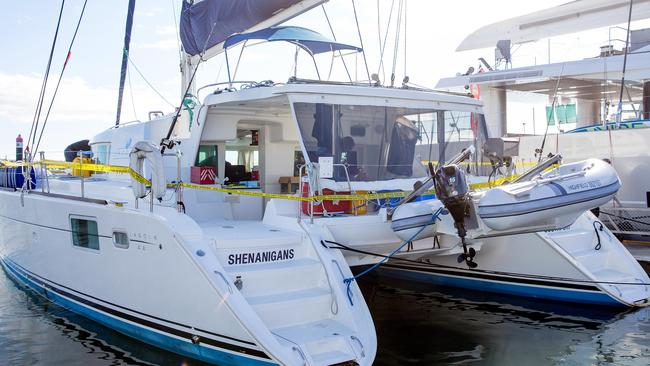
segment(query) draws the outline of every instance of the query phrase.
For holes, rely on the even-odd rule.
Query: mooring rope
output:
[[[382,260],[368,268],[358,274],[343,280],[344,284],[346,284],[347,295],[351,305],[353,305],[352,294],[350,287],[354,281],[377,268],[389,259],[398,252],[405,246],[413,241],[428,225],[424,225],[414,234],[407,240],[403,241],[399,247],[394,250],[386,256],[382,256],[383,258]],[[432,218],[433,223],[440,218],[439,217],[443,210],[443,207],[439,207],[436,212],[433,213]]]
[[[563,277],[537,275],[511,272],[477,269],[471,269],[472,272],[506,276],[519,277],[529,279],[534,279],[554,281],[572,282],[577,283],[596,284],[619,285],[637,285],[650,286],[650,283],[644,282],[629,282],[607,281],[588,280]],[[352,248],[344,244],[338,242],[327,240],[322,240],[320,244],[329,249],[335,249],[344,250],[356,253],[384,258],[379,264],[383,264],[389,259],[435,268],[457,270],[467,270],[470,268],[464,268],[410,259],[398,257],[394,257],[395,253],[387,255]],[[336,245],[334,246],[325,245],[326,243]]]

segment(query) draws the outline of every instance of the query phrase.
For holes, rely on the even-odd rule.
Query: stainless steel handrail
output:
[[[220,276],[227,286],[228,291],[229,291],[232,295],[233,291],[232,287],[227,279],[224,274],[217,270],[212,271],[219,276]]]
[[[339,164],[333,164],[333,166],[338,166],[343,167],[346,177],[346,181],[348,185],[348,189],[352,195],[356,195],[356,190],[352,189],[351,181],[347,165],[338,163]],[[299,176],[301,180],[299,184],[299,194],[303,195],[302,194],[302,182],[303,172],[308,164],[302,164],[299,168]],[[314,215],[314,201],[310,199],[309,203],[310,207],[310,215],[311,223],[313,223]],[[313,197],[314,188],[310,183],[308,193],[308,197]],[[302,206],[300,203],[299,207],[299,211],[298,220],[300,221],[302,218]],[[356,216],[357,213],[357,208],[356,203],[352,200],[353,211]],[[306,175],[309,182],[311,182],[311,175],[309,170],[306,170]],[[320,181],[321,177],[319,175],[318,180],[318,187],[320,187]]]

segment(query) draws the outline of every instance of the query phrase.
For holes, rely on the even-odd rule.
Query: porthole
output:
[[[120,231],[113,231],[113,235],[112,236],[114,245],[119,248],[126,249],[129,247],[129,240],[128,235],[126,232]]]

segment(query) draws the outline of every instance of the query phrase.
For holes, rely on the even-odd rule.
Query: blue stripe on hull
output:
[[[405,269],[382,266],[382,271],[394,276],[424,282],[434,283],[439,285],[464,288],[468,289],[533,298],[546,299],[550,300],[607,306],[612,306],[623,307],[626,306],[603,292],[577,290],[551,287],[509,283],[502,281],[490,281],[472,278],[451,276],[417,270],[418,269]],[[462,272],[458,274],[462,277]]]
[[[193,344],[183,340],[160,333],[151,330],[107,315],[75,302],[52,291],[48,291],[22,274],[7,261],[0,257],[0,262],[8,274],[17,281],[24,284],[47,299],[72,311],[133,338],[166,350],[206,362],[222,365],[277,365],[277,364],[247,357],[202,346],[198,344]]]

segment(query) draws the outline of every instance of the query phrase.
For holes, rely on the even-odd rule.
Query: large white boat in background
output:
[[[600,218],[619,237],[647,241],[650,234],[650,183],[646,177],[650,174],[650,155],[646,144],[650,136],[650,35],[646,20],[650,18],[650,3],[621,0],[579,0],[483,26],[467,36],[458,47],[457,52],[489,48],[485,54],[495,54],[494,62],[482,62],[470,72],[440,79],[436,87],[445,90],[469,90],[483,101],[489,134],[494,142],[488,149],[500,158],[492,160],[505,171],[536,163],[540,158],[540,148],[544,155],[551,152],[562,155],[565,162],[575,162],[590,158],[607,159],[616,169],[623,183],[614,200],[602,206]],[[568,59],[580,51],[590,55],[582,59]],[[584,49],[587,42],[593,45],[593,50]]]
[[[449,90],[469,92],[484,103],[485,123],[466,123],[438,128],[437,136],[416,146],[419,153],[429,152],[430,160],[445,161],[445,154],[456,153],[469,144],[476,144],[476,157],[464,166],[476,176],[487,176],[488,186],[512,179],[540,161],[549,152],[556,154],[552,160],[569,163],[547,172],[526,173],[528,183],[509,184],[486,193],[473,193],[474,216],[496,232],[484,232],[467,240],[474,249],[477,269],[460,268],[456,259],[460,250],[453,228],[440,223],[426,230],[433,234],[433,240],[415,242],[385,266],[387,272],[407,278],[447,285],[533,297],[594,304],[645,306],[648,301],[648,276],[615,236],[626,233],[644,234],[648,227],[646,203],[648,156],[645,142],[649,131],[646,120],[650,111],[647,83],[643,84],[643,75],[648,75],[647,31],[632,32],[632,48],[624,64],[625,53],[613,50],[612,39],[599,57],[576,61],[512,68],[511,45],[525,43],[552,36],[628,21],[630,1],[575,1],[560,6],[485,26],[468,36],[458,47],[459,51],[496,46],[494,70],[483,58],[480,68],[470,68],[467,73],[441,79],[436,87]],[[556,127],[561,117],[557,117],[564,103],[577,108],[577,129],[571,133],[542,135],[507,135],[508,95],[525,92],[546,95],[554,112]],[[498,235],[499,230],[510,230],[513,223],[526,224],[538,209],[542,215],[550,215],[560,220],[564,209],[571,210],[572,189],[578,187],[604,187],[600,179],[592,180],[585,169],[621,177],[621,187],[604,199],[590,201],[583,208],[602,206],[600,218],[585,210],[575,221],[568,219],[560,228]],[[601,118],[609,118],[610,93],[619,91],[624,65],[628,65],[623,114],[632,121],[588,126]],[[638,3],[633,9],[631,20],[646,19],[650,9],[647,3]],[[571,169],[584,172],[580,182],[573,182],[565,176]],[[539,196],[532,187],[545,186],[546,195]],[[556,207],[551,209],[536,206],[546,200]],[[606,159],[612,166],[600,161],[593,161],[588,158]],[[485,199],[497,206],[486,209]],[[437,134],[431,127],[425,131]]]

